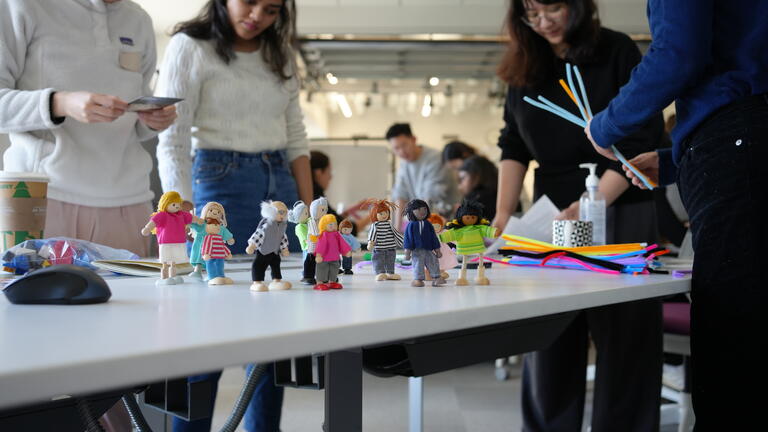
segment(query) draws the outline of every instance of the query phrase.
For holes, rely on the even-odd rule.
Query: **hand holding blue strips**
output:
[[[560,84],[579,109],[581,117],[577,116],[563,108],[555,104],[542,96],[537,97],[539,101],[536,101],[526,95],[522,100],[536,107],[549,112],[558,116],[583,128],[586,128],[588,122],[592,117],[591,109],[581,75],[577,66],[572,66],[569,62],[566,66],[566,76],[569,84],[566,84],[564,80],[560,80]],[[618,160],[638,177],[648,189],[654,189],[657,185],[627,160],[614,145],[611,149]],[[578,92],[572,92],[576,87],[573,83],[573,75],[575,75],[578,85]]]

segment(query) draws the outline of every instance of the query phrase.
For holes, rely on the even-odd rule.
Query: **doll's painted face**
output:
[[[381,211],[383,212],[378,212],[376,215],[378,221],[385,221],[389,220],[389,211]]]
[[[442,231],[443,227],[443,225],[442,224],[434,223],[432,225],[436,233],[440,233]]]
[[[179,212],[182,208],[181,203],[175,202],[170,204],[166,207],[166,211],[169,213],[175,213]]]
[[[324,205],[323,206],[319,206],[317,209],[317,213],[318,213],[316,217],[318,220],[327,214],[328,210],[328,207]]]
[[[426,207],[421,207],[414,210],[413,209],[413,213],[416,218],[416,220],[420,221],[425,219],[428,215],[428,212]]]
[[[305,207],[302,211],[298,219],[300,224],[301,223],[305,223],[309,218],[310,217],[308,208]]]
[[[217,220],[221,220],[223,214],[222,210],[218,207],[214,205],[209,208],[206,215],[204,215],[204,218],[212,218]]]
[[[328,232],[333,232],[337,231],[337,223],[335,222],[329,222],[325,227],[325,231]]]
[[[465,215],[463,216],[462,217],[462,222],[465,226],[469,226],[474,225],[478,222],[478,217],[475,215]]]
[[[348,235],[352,233],[352,228],[348,227],[345,227],[340,230],[340,232],[343,234]]]
[[[272,203],[273,207],[275,207],[277,210],[275,217],[275,221],[280,222],[286,221],[288,210],[284,203],[277,201]]]

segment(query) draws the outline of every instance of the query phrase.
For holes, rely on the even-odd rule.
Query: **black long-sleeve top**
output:
[[[535,170],[534,193],[535,200],[545,193],[559,209],[567,207],[585,191],[585,180],[589,170],[579,168],[579,164],[587,162],[598,163],[598,175],[602,176],[606,169],[612,169],[625,176],[620,163],[608,160],[596,152],[586,136],[582,128],[548,112],[535,107],[524,101],[523,97],[528,96],[535,100],[539,94],[581,118],[578,109],[557,81],[561,78],[567,82],[565,60],[557,59],[556,76],[544,84],[535,87],[509,87],[504,113],[505,126],[501,131],[498,144],[502,151],[501,160],[515,160],[527,166],[531,160],[536,160],[540,166]],[[603,28],[600,33],[594,57],[591,61],[577,64],[582,75],[592,112],[596,113],[604,109],[629,79],[632,70],[640,61],[642,56],[636,45],[627,35]],[[657,149],[663,138],[663,119],[659,113],[640,130],[616,144],[620,151],[629,159],[641,153]],[[652,200],[652,194],[632,186],[619,197],[614,204]],[[579,86],[574,75],[574,86]]]

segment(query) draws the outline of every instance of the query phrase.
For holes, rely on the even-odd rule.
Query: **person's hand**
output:
[[[72,92],[62,92],[54,93],[52,110],[55,117],[70,117],[77,121],[84,123],[106,123],[114,121],[125,113],[128,106],[126,102],[115,96],[88,92],[84,91]]]
[[[369,251],[372,250],[375,244],[374,242],[368,242],[367,244],[367,248]]]
[[[211,259],[211,255],[209,254],[205,254],[202,256],[203,260],[208,261]]]
[[[286,248],[287,249],[282,249],[281,254],[283,255],[281,256],[288,257],[290,255],[290,251]]]
[[[497,213],[491,224],[499,235],[502,233],[511,215],[505,214],[501,214],[497,212]]]
[[[227,240],[227,244],[232,245],[235,243],[235,239],[233,238],[231,238]]]
[[[173,124],[173,123],[177,117],[176,108],[174,105],[170,105],[163,108],[151,110],[141,111],[137,112],[140,121],[150,128],[156,131],[160,131],[164,130]]]
[[[596,151],[603,156],[609,159],[613,160],[617,160],[617,159],[613,152],[610,148],[605,148],[598,145],[594,139],[591,133],[590,129],[592,118],[587,123],[584,131]]]
[[[316,253],[315,259],[316,263],[322,263],[323,261],[323,259],[321,255],[317,254]]]
[[[555,218],[557,220],[578,220],[579,218],[580,205],[579,201],[574,201],[570,206],[560,212]]]
[[[410,261],[411,259],[411,251],[406,249],[404,254],[404,258],[406,261]]]
[[[255,252],[255,248],[254,245],[249,243],[245,250],[247,254],[251,255],[252,254]]]
[[[434,252],[437,258],[442,258],[442,253],[440,249],[435,249]]]
[[[141,234],[144,236],[148,236],[151,234],[151,230],[153,230],[149,227],[144,227],[143,229],[142,227]]]
[[[659,183],[659,162],[658,153],[655,151],[643,153],[628,161],[633,165],[642,173],[652,181],[657,184]],[[622,166],[623,169],[626,175],[634,185],[642,189],[647,189],[640,178],[635,175],[627,166]]]

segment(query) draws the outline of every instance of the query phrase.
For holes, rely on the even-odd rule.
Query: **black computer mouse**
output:
[[[89,304],[106,302],[111,296],[111,292],[105,280],[93,271],[83,267],[72,265],[55,265],[32,272],[9,284],[3,291],[10,302],[16,304]]]

